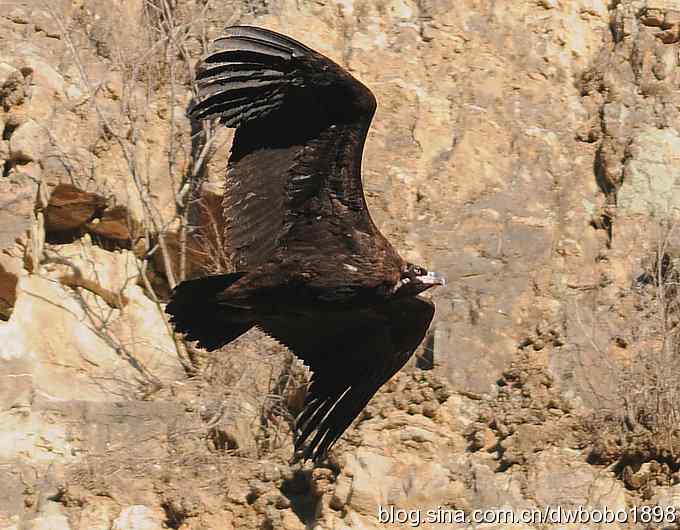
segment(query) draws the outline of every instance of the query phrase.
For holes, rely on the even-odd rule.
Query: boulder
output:
[[[94,217],[100,215],[106,206],[106,199],[96,194],[84,191],[74,186],[67,184],[60,184],[53,189],[45,212],[45,229],[48,234],[70,232],[82,229]]]
[[[25,235],[34,219],[34,207],[37,190],[37,183],[22,173],[14,172],[7,177],[0,179],[0,250],[12,246],[17,240]]]
[[[40,509],[37,516],[29,522],[26,527],[29,530],[71,530],[72,528],[61,504],[51,501],[47,501]]]
[[[10,137],[9,143],[10,157],[11,162],[22,163],[40,160],[50,143],[49,133],[45,126],[40,124],[29,118],[15,129]]]
[[[122,510],[120,515],[113,523],[112,530],[163,530],[164,526],[160,517],[148,507],[141,505],[128,506]]]
[[[10,316],[16,300],[16,287],[18,280],[17,275],[10,271],[6,270],[3,264],[2,256],[0,256],[0,320],[7,320]]]
[[[6,63],[0,62],[0,106],[7,110],[11,107],[22,103],[25,97],[24,82],[23,76],[19,70]]]
[[[141,235],[141,229],[138,222],[133,219],[125,206],[117,205],[103,212],[101,217],[93,220],[86,225],[86,229],[91,235],[94,241],[107,248],[133,248],[135,242]]]

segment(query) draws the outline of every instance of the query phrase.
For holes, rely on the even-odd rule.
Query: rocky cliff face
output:
[[[399,528],[378,522],[378,507],[480,509],[583,505],[624,509],[645,505],[680,506],[678,314],[680,179],[680,3],[675,0],[480,2],[473,0],[330,0],[326,1],[84,0],[55,2],[0,0],[0,494],[0,528],[28,529]],[[162,314],[164,296],[177,279],[221,265],[211,258],[222,243],[218,232],[187,230],[191,224],[213,228],[230,137],[228,130],[194,130],[183,114],[191,95],[191,68],[207,41],[233,22],[257,24],[287,33],[335,59],[372,88],[379,102],[364,159],[365,189],[373,216],[404,257],[447,273],[450,286],[436,292],[437,318],[417,361],[387,384],[337,446],[327,464],[314,469],[291,463],[290,420],[300,402],[305,374],[284,349],[253,331],[217,355],[206,355],[173,335]],[[486,528],[536,528],[498,523]]]

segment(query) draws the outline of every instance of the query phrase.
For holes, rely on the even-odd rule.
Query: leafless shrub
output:
[[[276,378],[270,378],[270,389],[262,403],[260,421],[260,434],[258,438],[258,448],[262,456],[273,452],[280,448],[290,441],[294,426],[296,416],[302,411],[304,398],[306,394],[307,383],[308,379],[304,369],[295,359],[290,352],[285,358],[285,363],[281,371]]]
[[[195,94],[194,67],[196,59],[207,50],[207,17],[212,1],[180,2],[173,0],[143,0],[142,23],[134,39],[125,39],[130,30],[111,27],[115,19],[81,14],[80,19],[67,23],[58,12],[50,11],[62,31],[63,40],[79,73],[86,95],[82,110],[86,119],[95,114],[102,135],[90,146],[93,153],[115,149],[125,163],[127,189],[134,190],[129,199],[141,204],[141,219],[133,219],[129,211],[111,209],[128,206],[112,204],[85,228],[99,244],[133,249],[139,260],[140,282],[162,313],[162,303],[175,285],[186,278],[229,271],[231,266],[225,241],[220,193],[206,185],[206,166],[216,147],[214,124],[193,122],[189,132],[180,113],[189,93]],[[287,352],[282,370],[278,358],[270,370],[268,383],[255,394],[254,384],[244,384],[244,380],[266,377],[262,367],[273,361],[256,350],[258,374],[243,375],[249,364],[240,355],[229,361],[222,355],[209,355],[173,334],[178,354],[189,376],[201,378],[211,390],[201,396],[207,400],[222,403],[221,413],[204,421],[204,439],[223,452],[238,452],[220,424],[240,412],[227,410],[230,402],[237,410],[246,399],[255,404],[258,411],[253,417],[258,457],[270,454],[290,440],[294,417],[301,407],[306,381],[305,372]],[[161,181],[149,177],[154,171],[149,153],[137,148],[148,124],[148,109],[158,100],[164,100],[164,170]],[[106,58],[123,82],[112,98],[108,86],[89,76],[82,46],[83,34],[98,55]],[[107,326],[107,315],[91,314],[92,323],[121,354],[133,360],[134,354]],[[98,285],[73,274],[63,280],[79,295],[98,291]],[[159,185],[174,192],[174,203],[170,209],[158,205]],[[123,302],[122,293],[99,293],[107,296],[106,314]],[[106,241],[106,234],[124,232],[131,234],[129,244]],[[107,190],[94,190],[100,195],[108,197]],[[56,150],[65,157],[67,152]]]
[[[680,469],[680,293],[680,251],[672,243],[678,227],[673,224],[661,224],[656,249],[646,264],[644,273],[635,279],[630,295],[636,297],[629,330],[622,330],[615,340],[620,348],[628,352],[627,359],[617,364],[611,374],[617,381],[617,407],[601,411],[590,419],[594,442],[591,460],[597,463],[614,464],[630,488],[636,489],[635,473],[643,462],[654,462],[664,467],[669,474]]]
[[[195,91],[193,69],[195,59],[206,47],[205,15],[211,2],[205,2],[198,11],[191,11],[192,3],[181,4],[172,0],[144,0],[142,7],[142,24],[130,23],[127,28],[125,18],[96,16],[83,9],[74,20],[67,21],[48,4],[45,5],[61,30],[65,44],[78,71],[87,95],[86,102],[98,120],[104,140],[118,149],[124,161],[129,181],[142,208],[142,222],[131,219],[118,225],[130,228],[130,244],[116,242],[116,247],[134,248],[141,260],[140,273],[144,287],[161,309],[157,286],[147,277],[152,264],[162,263],[160,269],[169,289],[188,276],[187,257],[190,251],[189,222],[200,196],[211,145],[211,127],[202,125],[190,150],[183,150],[182,132],[178,125],[178,102],[186,100],[187,88]],[[137,144],[143,133],[150,104],[157,99],[167,99],[166,182],[149,179],[152,172],[150,156],[139,150]],[[82,35],[93,45],[97,54],[109,60],[113,70],[118,72],[122,83],[120,90],[113,99],[118,111],[111,113],[111,102],[101,96],[108,88],[89,76],[82,57]],[[174,190],[174,212],[162,211],[154,199],[160,190],[155,187]],[[191,368],[191,360],[182,342],[177,340],[177,350],[187,369]],[[214,237],[206,237],[206,241],[215,241]],[[96,232],[98,228],[95,224],[91,229]]]
[[[680,254],[669,245],[676,226],[668,226],[660,239],[648,272],[637,280],[644,285],[640,292],[641,325],[638,331],[640,347],[626,375],[628,380],[627,389],[623,397],[630,420],[653,434],[674,456],[680,457],[680,326],[680,300],[678,287],[680,283]]]

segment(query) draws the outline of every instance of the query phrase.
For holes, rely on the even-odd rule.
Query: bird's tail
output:
[[[228,274],[208,276],[182,282],[174,288],[171,299],[165,310],[170,316],[170,320],[174,325],[176,331],[184,333],[188,340],[198,341],[199,345],[209,350],[214,350],[234,340],[247,331],[255,324],[243,310],[228,307],[220,304],[217,295],[246,274],[242,272]]]

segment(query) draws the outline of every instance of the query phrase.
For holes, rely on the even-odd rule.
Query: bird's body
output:
[[[350,424],[382,384],[401,368],[423,339],[434,313],[433,303],[416,296],[431,286],[444,283],[440,276],[405,262],[372,222],[364,197],[361,178],[362,148],[377,104],[371,92],[334,62],[290,38],[261,28],[238,26],[227,28],[201,63],[197,76],[200,94],[189,115],[198,119],[216,118],[236,130],[227,171],[224,202],[225,237],[233,273],[188,280],[177,286],[166,309],[177,329],[210,350],[227,344],[255,325],[300,356],[314,372],[304,409],[297,421],[296,447],[305,446],[305,455],[320,459]]]

